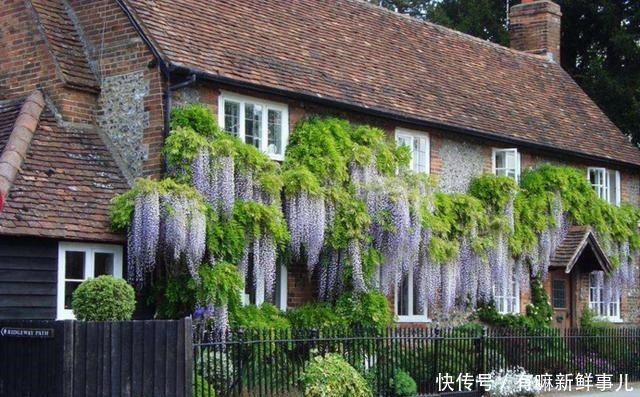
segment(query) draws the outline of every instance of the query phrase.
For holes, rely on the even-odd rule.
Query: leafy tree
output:
[[[505,0],[370,0],[368,1],[394,11],[426,20],[481,38],[505,45],[509,44],[509,36],[506,26],[507,4]]]
[[[640,3],[636,0],[606,0],[595,2],[587,0],[558,0],[563,12],[562,51],[562,65],[603,110],[612,121],[625,133],[632,137],[635,143],[640,143]]]

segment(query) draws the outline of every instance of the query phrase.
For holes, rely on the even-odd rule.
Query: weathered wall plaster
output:
[[[444,139],[439,150],[439,156],[442,162],[441,173],[439,176],[439,187],[443,192],[452,193],[459,193],[466,192],[473,176],[483,173],[484,158],[482,149],[479,145],[474,145],[464,142],[460,142]]]
[[[142,71],[103,78],[100,100],[101,113],[98,118],[98,125],[125,163],[128,173],[135,177],[143,174],[143,162],[148,155],[148,148],[143,143],[144,130],[149,124],[149,113],[145,111],[144,98],[149,94],[149,83],[145,79]]]

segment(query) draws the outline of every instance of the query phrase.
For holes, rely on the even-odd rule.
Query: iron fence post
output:
[[[309,360],[311,357],[313,349],[317,349],[319,354],[323,354],[320,350],[318,340],[319,334],[318,329],[312,327],[309,331],[310,346],[309,351],[310,355]]]
[[[237,381],[238,389],[238,393],[241,394],[243,389],[243,384],[244,368],[243,364],[245,359],[244,356],[245,352],[244,351],[244,332],[243,328],[237,328],[237,342],[238,350],[237,354],[238,360],[238,383]]]
[[[432,380],[435,381],[435,385],[433,385],[433,390],[437,393],[441,392],[437,386],[438,384],[438,376],[439,378],[438,368],[440,368],[440,354],[439,343],[440,335],[441,331],[437,323],[434,329],[434,337],[433,341],[434,345],[434,354],[433,367],[432,374],[433,372]]]
[[[486,370],[486,365],[485,348],[487,337],[487,327],[483,325],[480,335],[476,339],[475,344],[476,352],[476,356],[479,361],[476,364],[476,371],[475,378],[476,380],[479,374],[484,374]],[[475,380],[474,382],[477,390],[482,391]]]

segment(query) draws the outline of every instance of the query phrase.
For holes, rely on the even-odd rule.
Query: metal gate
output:
[[[64,322],[49,321],[4,320],[0,322],[0,397],[57,397],[62,395],[63,376],[62,371],[64,352]]]

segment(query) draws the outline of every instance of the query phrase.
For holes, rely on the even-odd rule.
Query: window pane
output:
[[[413,304],[413,309],[414,315],[425,315],[425,305],[420,304],[418,291],[420,290],[419,288],[418,281],[418,277],[412,277],[413,281],[413,288],[412,292],[413,292],[412,296]]]
[[[409,300],[409,293],[408,276],[404,276],[398,288],[397,307],[397,315],[401,316],[405,316],[409,315],[409,310],[408,306]]]
[[[274,110],[268,109],[268,143],[267,154],[282,154],[282,112]]]
[[[103,275],[113,275],[114,254],[108,253],[95,253],[94,258],[94,273],[95,277]]]
[[[558,308],[566,308],[566,294],[565,287],[566,289],[566,284],[564,280],[553,280],[552,293],[553,307]]]
[[[244,304],[255,304],[256,302],[255,287],[254,272],[253,259],[253,255],[254,254],[250,253],[248,263],[247,270],[245,278],[245,299]]]
[[[411,160],[409,165],[409,169],[415,171],[417,162],[416,158],[416,154],[414,144],[414,140],[412,136],[406,135],[396,135],[396,143],[400,146],[406,146],[409,148],[411,155]]]
[[[72,299],[72,295],[75,290],[80,284],[80,282],[65,282],[65,301],[64,305],[65,309],[72,309],[72,304],[71,306]]]
[[[496,169],[502,169],[506,168],[505,152],[499,151],[498,150],[495,154],[495,165]]]
[[[589,179],[597,194],[600,198],[605,200],[609,200],[609,190],[607,180],[607,175],[604,169],[595,168],[593,169],[589,169]]]
[[[286,305],[286,302],[282,302],[280,293],[282,286],[282,281],[283,283],[282,277],[283,273],[280,265],[276,265],[276,277],[274,290],[273,297],[273,302],[276,307],[280,309]]]
[[[262,112],[262,106],[254,104],[246,103],[245,106],[245,143],[252,145],[260,149],[261,130]]]
[[[516,153],[513,151],[505,151],[505,156],[506,168],[510,169],[515,171],[516,165]]]
[[[617,204],[617,196],[618,188],[619,188],[617,184],[617,175],[616,171],[609,171],[609,197],[608,201],[613,204]]]
[[[412,137],[405,135],[397,135],[396,140],[397,143],[400,147],[401,145],[408,146],[411,150],[412,148]]]
[[[414,139],[414,164],[415,162],[414,170],[417,172],[427,172],[427,138],[420,138],[418,137]]]
[[[496,310],[500,313],[505,313],[505,310],[504,297],[497,297],[496,300]]]
[[[84,273],[85,271],[85,251],[65,251],[65,278],[68,279],[83,280],[85,277]]]
[[[224,104],[224,129],[228,132],[235,136],[239,136],[240,104],[235,102],[225,101]]]

